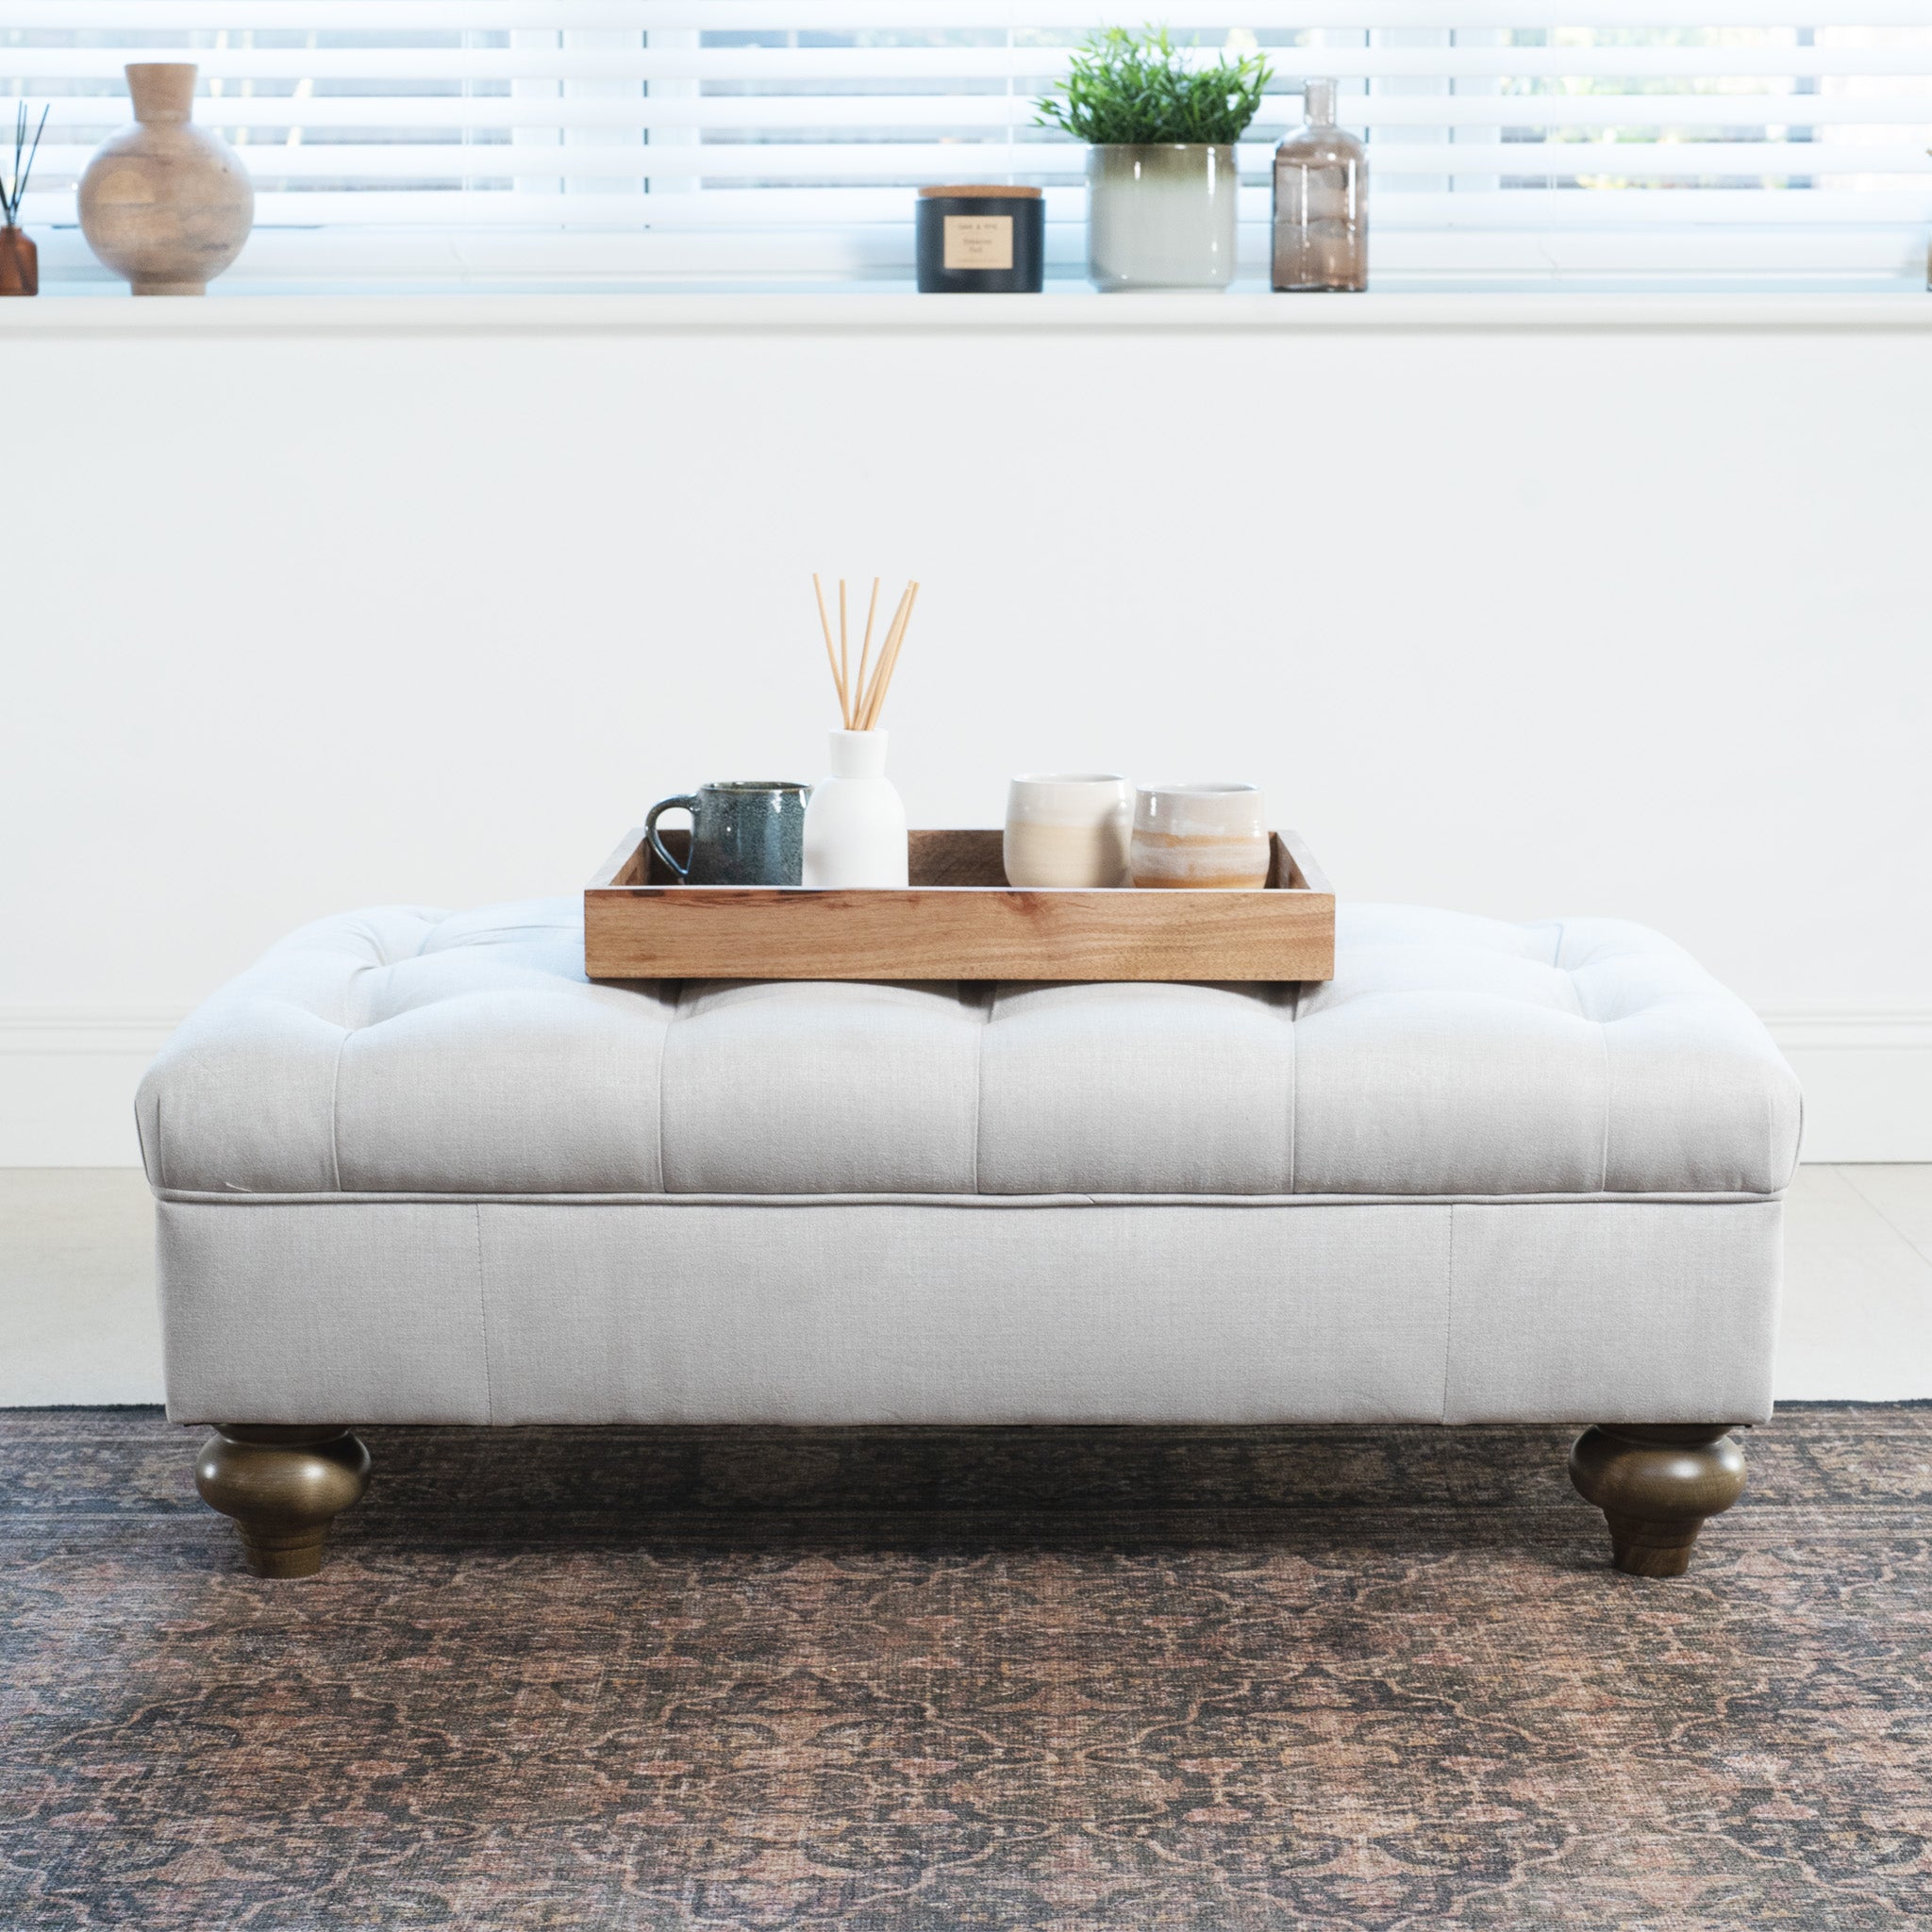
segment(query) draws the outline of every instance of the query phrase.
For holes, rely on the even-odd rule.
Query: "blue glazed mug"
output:
[[[809,787],[802,782],[756,780],[707,783],[696,793],[668,797],[650,808],[645,825],[648,843],[661,864],[683,883],[698,885],[797,886],[801,883],[804,821]],[[665,844],[657,827],[659,815],[676,808],[690,812],[692,821],[688,861],[682,864]]]

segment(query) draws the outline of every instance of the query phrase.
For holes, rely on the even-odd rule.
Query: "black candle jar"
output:
[[[921,188],[916,219],[917,286],[921,292],[1040,292],[1042,288],[1044,206],[1041,189],[979,184]]]

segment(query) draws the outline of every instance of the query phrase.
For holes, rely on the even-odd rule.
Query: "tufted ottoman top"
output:
[[[456,913],[391,908],[331,919],[298,931],[194,1013],[148,1072],[137,1102],[146,1169],[157,1189],[181,1194],[1277,1196],[1767,1195],[1787,1186],[1797,1154],[1796,1082],[1754,1015],[1675,946],[1637,924],[1599,919],[1522,925],[1403,906],[1340,908],[1336,979],[1321,985],[1063,984],[587,983],[578,905],[559,899]]]

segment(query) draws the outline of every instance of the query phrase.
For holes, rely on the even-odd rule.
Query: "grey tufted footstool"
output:
[[[1641,927],[1604,919],[1524,926],[1391,905],[1341,908],[1336,979],[1324,985],[587,983],[578,907],[559,900],[456,914],[393,908],[326,921],[295,934],[193,1014],[147,1074],[138,1106],[145,1165],[158,1198],[169,1414],[218,1425],[200,1465],[204,1495],[239,1520],[249,1562],[266,1575],[312,1573],[330,1516],[359,1494],[367,1466],[355,1424],[1593,1422],[1572,1456],[1577,1486],[1607,1512],[1617,1564],[1646,1574],[1680,1573],[1701,1523],[1737,1497],[1743,1463],[1725,1429],[1768,1415],[1779,1282],[1781,1200],[1798,1151],[1797,1086],[1754,1015],[1676,947]]]

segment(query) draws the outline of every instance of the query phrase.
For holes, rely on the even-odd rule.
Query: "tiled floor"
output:
[[[0,1407],[157,1402],[161,1392],[148,1197],[143,1177],[135,1170],[0,1169]],[[1787,1291],[1777,1391],[1780,1400],[1893,1400],[1932,1397],[1932,1165],[1802,1168],[1789,1204]]]

